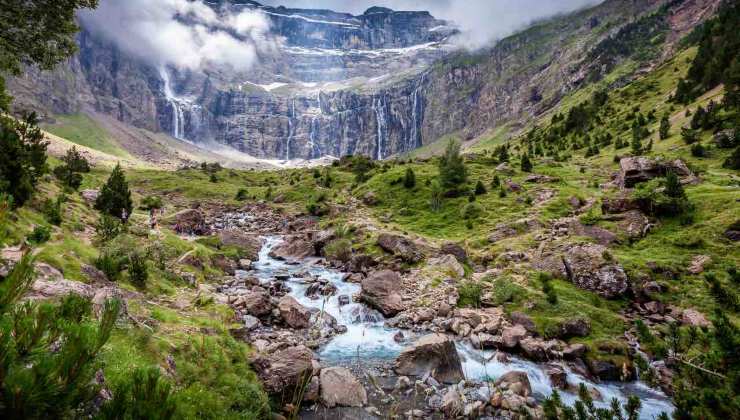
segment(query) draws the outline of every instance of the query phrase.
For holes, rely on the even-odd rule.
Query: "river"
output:
[[[346,325],[348,331],[335,337],[317,352],[323,364],[329,365],[346,363],[353,359],[360,361],[371,360],[384,361],[390,365],[405,346],[393,339],[400,330],[385,326],[385,321],[379,313],[358,302],[354,302],[341,306],[338,297],[342,295],[352,296],[360,292],[360,284],[343,282],[344,273],[316,263],[316,259],[308,259],[296,265],[269,257],[270,251],[283,240],[279,237],[266,237],[258,259],[253,265],[254,273],[262,282],[270,282],[277,275],[288,276],[287,285],[291,288],[290,295],[304,306],[322,310],[336,318],[340,324]],[[479,350],[460,340],[456,344],[463,366],[463,370],[467,379],[481,381],[498,377],[512,370],[527,372],[535,399],[541,400],[552,394],[553,389],[542,365],[510,355],[507,362],[500,362],[493,358],[495,351]],[[670,400],[664,393],[641,382],[606,382],[594,383],[570,370],[567,366],[563,365],[566,370],[568,383],[576,385],[583,383],[590,388],[595,388],[603,397],[602,401],[595,401],[596,406],[607,407],[613,397],[624,403],[630,395],[638,395],[642,404],[640,419],[653,419],[663,412],[671,413],[674,408]],[[337,286],[337,293],[327,298],[314,300],[304,296],[309,284],[299,279],[306,271]],[[578,396],[560,390],[562,400],[568,404],[573,404]],[[403,331],[407,338],[410,333]]]

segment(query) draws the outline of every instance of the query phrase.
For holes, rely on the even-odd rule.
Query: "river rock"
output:
[[[567,345],[563,351],[563,358],[569,360],[573,360],[578,359],[584,356],[587,350],[586,345],[579,343],[574,343],[574,344]]]
[[[303,401],[311,403],[319,401],[320,395],[320,381],[318,376],[312,376],[304,391],[303,397]]]
[[[515,311],[510,314],[511,322],[516,325],[520,325],[524,327],[528,332],[536,332],[536,326],[533,320],[527,315],[521,312]]]
[[[311,313],[307,308],[303,306],[292,297],[288,295],[281,298],[278,304],[278,309],[283,320],[290,328],[299,329],[307,328],[310,324]]]
[[[354,407],[361,407],[367,404],[367,395],[363,386],[348,369],[341,367],[331,367],[322,369],[319,376],[321,389],[320,393],[323,404],[330,408],[337,406]]]
[[[242,307],[250,314],[257,317],[261,317],[271,314],[272,307],[269,294],[260,288],[255,290],[247,291],[246,293],[238,297],[234,306]]]
[[[343,306],[347,305],[351,302],[350,297],[349,295],[341,295],[337,297],[339,306]]]
[[[252,364],[261,380],[264,387],[267,392],[273,395],[292,395],[292,393],[299,384],[303,384],[313,372],[313,354],[311,350],[302,345],[298,345],[273,352],[264,356],[260,356],[253,360]]]
[[[591,326],[589,320],[581,317],[576,318],[572,318],[562,322],[558,327],[558,335],[560,338],[585,337],[589,335],[591,330]]]
[[[260,327],[261,323],[259,319],[251,315],[245,315],[243,318],[244,328],[248,331],[252,331]]]
[[[494,383],[495,386],[510,391],[515,394],[526,398],[532,394],[532,391],[529,379],[527,373],[522,371],[510,371],[498,378]]]
[[[563,390],[567,388],[567,374],[564,368],[559,365],[552,364],[547,366],[546,371],[547,376],[548,376],[553,387]]]
[[[455,384],[464,379],[461,362],[453,341],[443,334],[431,334],[420,338],[411,345],[405,348],[397,358],[394,369],[396,373],[400,375],[420,377],[426,375],[431,375],[439,382],[449,384]]]
[[[461,394],[457,390],[456,388],[452,387],[447,390],[442,399],[441,405],[441,409],[444,414],[446,418],[454,419],[463,414],[464,405]]]
[[[173,216],[174,224],[174,230],[180,234],[197,235],[207,235],[210,233],[210,229],[206,223],[204,215],[198,209],[186,209],[177,213]]]
[[[609,380],[616,381],[620,380],[620,370],[612,361],[594,359],[590,359],[588,362],[588,366],[591,373],[596,377],[602,380]]]
[[[418,263],[424,258],[423,254],[413,242],[407,238],[397,235],[384,233],[378,236],[377,243],[381,249],[395,256],[408,263]]]
[[[400,292],[401,290],[401,279],[397,272],[387,270],[383,270],[374,273],[361,281],[362,290],[360,295],[360,299],[372,307],[378,310],[384,315],[388,317],[394,316],[405,309]]]
[[[519,343],[521,339],[527,336],[527,331],[523,326],[519,325],[515,325],[513,326],[504,328],[501,335],[504,347],[510,349],[515,348]]]
[[[314,255],[314,248],[312,243],[308,240],[301,236],[292,236],[286,238],[284,242],[276,246],[270,251],[269,256],[276,259],[294,261],[304,259]]]
[[[224,230],[221,230],[218,234],[219,239],[223,245],[238,247],[242,252],[243,257],[251,261],[255,261],[258,260],[258,255],[263,243],[262,239],[256,235],[252,235],[236,229],[228,229]],[[251,262],[246,265],[251,266]],[[242,266],[242,269],[249,269],[246,268]]]

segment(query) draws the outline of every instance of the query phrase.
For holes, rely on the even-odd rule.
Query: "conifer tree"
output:
[[[445,153],[439,161],[439,176],[441,185],[443,188],[451,190],[456,189],[467,181],[467,169],[460,154],[460,143],[453,140],[451,140],[447,145]]]
[[[106,183],[102,188],[95,204],[95,208],[103,213],[120,219],[125,222],[131,214],[133,207],[130,190],[124,173],[119,164],[117,164]]]
[[[522,156],[521,161],[521,170],[524,172],[531,172],[532,170],[532,164],[528,156],[525,152]]]
[[[416,179],[415,174],[412,168],[407,168],[404,176],[404,180],[403,183],[405,188],[409,189],[413,189],[416,185]]]
[[[670,125],[669,117],[666,113],[661,119],[659,131],[659,136],[660,140],[664,140],[668,138],[669,137]]]

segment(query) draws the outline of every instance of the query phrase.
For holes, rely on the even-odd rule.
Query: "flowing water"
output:
[[[335,317],[339,323],[347,326],[347,332],[337,336],[317,353],[326,364],[339,364],[352,360],[387,360],[390,364],[405,346],[396,342],[393,337],[399,330],[385,326],[382,315],[360,303],[352,302],[351,296],[360,292],[360,285],[342,281],[344,273],[316,264],[316,260],[307,260],[299,264],[293,264],[271,258],[268,253],[283,240],[278,237],[267,237],[258,259],[254,264],[254,270],[258,278],[263,282],[271,281],[277,275],[290,275],[287,285],[291,288],[290,295],[306,307],[317,308]],[[535,398],[541,400],[552,394],[552,387],[543,365],[511,356],[506,364],[493,358],[495,351],[480,351],[459,340],[456,344],[466,378],[478,380],[492,379],[514,370],[527,372]],[[594,383],[578,375],[565,367],[569,384],[577,385],[581,383],[597,390],[603,396],[603,401],[595,401],[596,406],[607,407],[613,397],[624,403],[630,395],[637,395],[642,403],[640,419],[653,419],[663,412],[673,412],[671,401],[662,393],[640,382],[621,383],[613,382]],[[325,299],[312,300],[304,295],[309,284],[300,279],[305,272],[330,282],[337,287],[337,293]],[[577,399],[574,394],[562,391],[560,396],[565,403],[572,404]],[[350,296],[350,303],[340,307],[338,297],[342,295]]]

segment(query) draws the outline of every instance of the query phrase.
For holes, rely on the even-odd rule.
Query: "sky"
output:
[[[263,52],[278,51],[280,40],[270,35],[270,21],[262,12],[249,10],[220,17],[200,0],[102,0],[96,10],[80,12],[80,16],[86,26],[108,38],[124,50],[160,67],[167,65],[194,70],[200,69],[207,63],[231,66],[238,70],[248,70]],[[600,0],[346,0],[263,0],[263,4],[307,8],[321,8],[361,15],[370,6],[383,6],[398,10],[428,10],[437,18],[454,21],[464,33],[458,39],[458,44],[470,49],[475,49],[511,34],[537,20],[599,3]],[[185,16],[190,22],[184,23],[175,16]]]

